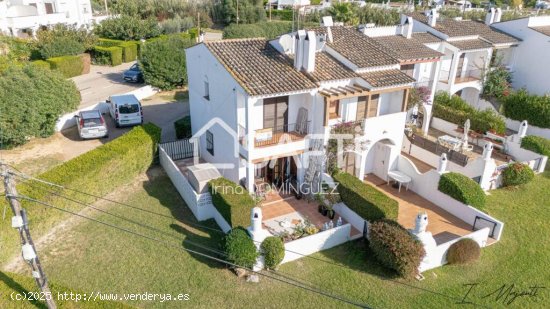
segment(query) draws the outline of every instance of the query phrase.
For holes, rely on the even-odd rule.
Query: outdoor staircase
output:
[[[307,197],[309,200],[313,200],[315,197],[315,193],[319,192],[319,189],[321,184],[323,169],[327,160],[322,139],[311,139],[309,142],[311,154],[308,159],[308,166],[304,178],[304,191],[309,193]],[[314,155],[315,152],[319,153],[323,153]]]

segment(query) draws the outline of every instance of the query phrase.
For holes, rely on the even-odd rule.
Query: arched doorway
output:
[[[478,106],[481,90],[475,87],[466,87],[454,93],[454,95],[456,95],[460,97],[465,101],[472,106],[477,108]]]
[[[365,175],[369,174],[373,174],[380,178],[386,180],[388,171],[391,169],[396,157],[398,157],[400,149],[396,145],[396,143],[391,140],[386,138],[379,141],[372,145],[368,151],[366,157],[364,169]]]

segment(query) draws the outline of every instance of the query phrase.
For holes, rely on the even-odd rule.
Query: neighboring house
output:
[[[220,169],[224,176],[246,186],[251,192],[257,182],[279,183],[294,177],[300,183],[309,182],[310,168],[307,152],[327,143],[332,126],[342,123],[352,123],[356,126],[357,138],[361,147],[344,150],[342,168],[362,179],[366,173],[373,173],[384,180],[400,153],[405,128],[408,93],[416,79],[401,70],[401,61],[382,45],[353,28],[333,26],[298,31],[271,41],[263,39],[241,39],[202,43],[186,49],[192,129],[195,134],[207,126],[208,130],[200,138],[200,154],[202,159],[210,163],[233,164],[235,168]],[[212,118],[221,118],[238,136],[238,142],[226,127],[211,123]],[[430,51],[430,57],[438,58],[439,54]],[[322,167],[316,167],[315,175],[322,171]],[[237,146],[238,157],[234,155]]]
[[[61,23],[66,24],[72,24],[77,26],[88,25],[92,23],[92,12],[90,0],[73,0],[69,1],[65,0],[4,0],[0,2],[0,32],[9,35],[20,37],[32,36],[42,27],[48,26]]]
[[[550,53],[550,16],[533,16],[509,21],[494,23],[493,27],[521,39],[522,43],[516,48],[516,52],[510,64],[511,69],[513,73],[513,84],[514,88],[525,88],[529,91],[541,95],[550,93],[550,80],[549,76],[550,68],[550,61],[548,61]]]
[[[408,14],[413,20],[413,32],[428,32],[441,40],[439,44],[433,44],[427,45],[444,54],[441,60],[439,79],[437,85],[437,90],[441,90],[458,95],[473,105],[477,104],[483,85],[483,75],[491,66],[495,59],[500,59],[502,65],[509,66],[514,56],[514,49],[521,42],[516,38],[492,27],[492,23],[500,21],[502,13],[500,9],[491,9],[487,15],[485,23],[469,20],[440,17],[436,10],[431,10],[424,13],[417,12]],[[408,20],[403,18],[403,22]]]

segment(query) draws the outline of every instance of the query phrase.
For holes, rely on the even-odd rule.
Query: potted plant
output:
[[[333,205],[329,203],[326,205],[327,211],[327,215],[331,220],[334,219],[335,215],[335,210],[334,212]]]

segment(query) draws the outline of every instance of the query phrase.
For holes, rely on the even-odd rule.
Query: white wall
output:
[[[534,126],[530,124],[529,124],[527,132],[527,135],[533,135],[543,137],[547,139],[550,139],[550,128],[542,128]],[[513,120],[509,118],[505,118],[506,127],[515,131],[518,131],[521,123],[520,121]]]

